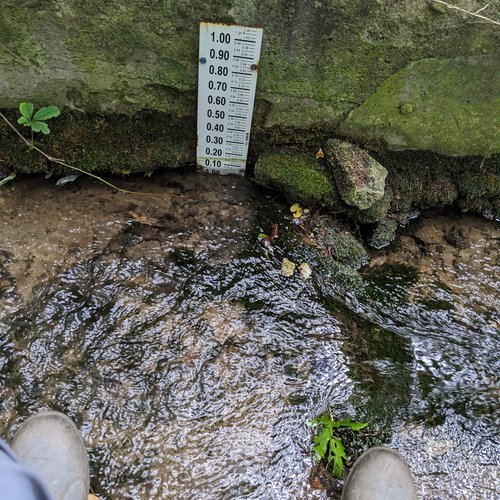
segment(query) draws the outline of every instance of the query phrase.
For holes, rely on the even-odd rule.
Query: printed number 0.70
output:
[[[209,89],[212,90],[219,90],[226,91],[227,89],[227,84],[226,82],[216,81],[210,80],[208,84]]]

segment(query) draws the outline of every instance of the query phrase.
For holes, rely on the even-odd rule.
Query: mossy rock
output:
[[[346,141],[331,139],[326,144],[324,148],[328,165],[333,176],[340,194],[344,202],[361,210],[365,210],[384,197],[385,181],[388,171],[364,150],[357,146]]]
[[[348,215],[362,224],[370,224],[378,222],[385,218],[391,207],[392,197],[392,193],[390,188],[386,186],[385,192],[383,197],[366,210],[359,210],[351,208],[348,212]]]
[[[495,171],[476,171],[466,170],[458,177],[458,187],[460,194],[459,206],[465,211],[471,210],[493,217],[500,217],[500,164]]]
[[[366,251],[362,244],[345,228],[338,224],[330,217],[320,217],[312,228],[315,239],[320,248],[326,250],[331,257],[339,263],[350,267],[357,270],[368,262],[368,256]]]
[[[395,219],[385,218],[377,224],[375,228],[368,241],[371,246],[377,249],[379,249],[389,245],[393,241],[395,240],[398,226],[398,223]]]
[[[159,167],[172,168],[189,161],[196,146],[195,128],[192,122],[178,122],[177,126],[171,131],[173,117],[160,113],[143,112],[132,116],[120,115],[106,116],[72,111],[50,121],[51,135],[36,134],[34,143],[51,156],[62,159],[67,163],[90,172],[95,171],[103,171],[116,173],[131,172],[150,172]],[[0,171],[7,172],[27,173],[50,170],[64,172],[64,168],[54,164],[49,165],[44,157],[35,151],[28,148],[3,120],[0,120]],[[12,123],[16,123],[19,112],[9,110],[6,114]],[[28,128],[19,127],[26,138],[29,138]]]
[[[447,206],[457,206],[465,211],[470,210],[480,213],[494,215],[500,214],[500,156],[484,157],[453,158],[426,152],[409,151],[401,152],[385,152],[381,154],[371,153],[383,163],[389,172],[386,182],[386,191],[391,197],[389,213],[400,216],[417,210],[437,209]],[[363,223],[377,222],[361,219],[363,212],[353,212],[351,216]]]
[[[495,25],[469,22],[459,13],[440,14],[425,1],[335,0],[313,2],[309,0],[172,0],[108,0],[103,2],[83,0],[2,0],[0,22],[0,108],[16,109],[20,101],[31,101],[37,106],[57,104],[63,111],[74,110],[110,117],[116,114],[133,116],[144,111],[170,116],[165,137],[175,135],[184,120],[194,125],[196,117],[198,50],[198,24],[201,19],[264,27],[264,33],[253,126],[254,138],[259,136],[263,142],[276,144],[275,136],[284,136],[296,146],[307,142],[313,130],[328,131],[331,137],[348,115],[345,137],[369,137],[390,138],[391,132],[403,141],[388,141],[389,146],[445,150],[454,155],[460,155],[476,143],[478,150],[491,139],[490,126],[498,91],[498,80],[493,70],[498,59],[499,31]],[[379,124],[370,123],[362,116],[375,101],[381,112],[367,114]],[[393,83],[403,99],[388,100]],[[488,15],[497,19],[498,6],[490,5]],[[122,146],[117,143],[108,155],[119,155]],[[403,69],[409,61],[420,61],[409,69]],[[255,154],[265,151],[255,143]],[[474,92],[468,104],[462,98]],[[440,106],[438,97],[445,97],[444,107]],[[197,138],[194,127],[188,136]],[[436,120],[431,112],[436,103]],[[415,74],[417,86],[411,81]],[[194,148],[189,161],[194,160]]]
[[[343,133],[365,141],[383,141],[391,150],[426,150],[453,156],[489,155],[500,152],[500,135],[498,131],[498,116],[500,109],[500,81],[498,67],[499,53],[451,59],[425,59],[414,62],[391,76],[359,107],[350,112],[340,129]]]
[[[261,185],[279,190],[285,194],[290,200],[299,202],[307,207],[311,207],[320,205],[338,208],[341,203],[338,197],[336,188],[326,168],[312,156],[279,153],[261,155],[255,165],[255,180]]]
[[[318,288],[323,298],[338,298],[345,295],[346,292],[357,294],[364,292],[365,288],[365,284],[363,279],[357,271],[351,266],[345,265],[330,258],[324,257],[321,262],[318,268],[315,268]]]

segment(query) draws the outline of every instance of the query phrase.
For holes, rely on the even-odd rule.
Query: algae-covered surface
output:
[[[454,158],[430,153],[412,152],[390,152],[376,149],[369,152],[344,141],[331,139],[325,143],[325,159],[314,159],[319,150],[304,148],[310,154],[300,154],[290,149],[279,152],[261,155],[255,164],[254,175],[258,183],[278,190],[285,194],[290,201],[298,201],[310,206],[324,206],[345,214],[350,218],[364,225],[379,223],[375,240],[382,241],[385,234],[397,232],[394,221],[403,223],[419,211],[450,206],[458,207],[464,212],[472,211],[492,218],[500,216],[500,157],[480,157]]]
[[[309,484],[311,432],[305,422],[323,412],[329,403],[338,416],[348,415],[383,430],[387,444],[398,449],[410,463],[420,498],[494,498],[498,480],[497,406],[498,376],[498,223],[457,213],[415,220],[390,250],[373,253],[369,264],[357,240],[312,212],[304,223],[322,222],[308,238],[294,222],[288,206],[244,179],[209,177],[172,171],[147,179],[134,177],[112,179],[128,189],[159,193],[160,197],[123,194],[84,178],[57,188],[53,179],[19,177],[0,190],[0,331],[0,433],[8,439],[25,418],[39,409],[63,410],[76,421],[91,457],[91,486],[100,498],[327,498]],[[332,250],[336,270],[352,262],[343,251],[356,248],[359,291],[355,294],[339,272],[325,273],[306,238]],[[288,279],[281,274],[282,257],[310,263],[314,274],[305,282],[297,273]],[[271,249],[262,245],[258,233],[270,234],[274,223],[279,231]]]
[[[255,166],[255,178],[258,183],[267,187],[278,189],[291,199],[296,200],[308,206],[337,206],[340,202],[334,182],[325,167],[311,155],[291,155],[275,153],[261,156]]]
[[[197,141],[194,128],[184,128],[186,123],[193,123],[196,115],[198,28],[200,21],[227,22],[264,28],[254,120],[257,154],[276,136],[300,146],[312,132],[331,135],[340,130],[351,139],[384,140],[390,148],[427,150],[456,156],[483,155],[499,152],[500,135],[495,135],[498,127],[498,26],[477,22],[457,12],[435,10],[428,1],[334,0],[173,0],[166,2],[147,0],[35,0],[31,1],[3,0],[0,15],[0,108],[14,110],[22,101],[33,101],[37,107],[52,104],[62,107],[63,113],[76,112],[76,129],[82,127],[95,125],[95,114],[115,129],[117,115],[123,123],[129,117],[149,113],[157,127],[162,128],[165,138],[123,125],[128,140],[114,140],[102,156],[89,154],[89,168],[94,168],[93,159],[101,170],[118,170],[123,163],[127,169],[141,165],[146,172],[183,155],[172,149],[168,137],[179,136],[184,147]],[[72,131],[71,123],[64,123],[64,134],[77,134],[95,152],[103,144],[98,135]],[[144,148],[144,141],[152,150],[150,157],[127,154],[118,159],[123,148]],[[28,170],[25,159],[8,155],[13,168]],[[500,7],[492,2],[485,13],[493,19],[500,18]],[[72,142],[60,141],[60,156],[71,156]],[[464,6],[474,12],[485,5],[478,0],[467,0]],[[31,173],[45,170],[35,160],[28,165]],[[0,145],[3,155],[9,154],[9,146]]]
[[[361,106],[353,110],[341,126],[342,133],[366,140],[383,140],[391,149],[398,150],[423,149],[453,156],[491,155],[500,152],[500,53],[461,59],[437,60],[433,59],[417,61],[388,78]]]

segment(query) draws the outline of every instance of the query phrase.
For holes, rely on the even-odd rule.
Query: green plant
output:
[[[41,132],[46,135],[50,134],[50,130],[48,126],[45,122],[49,119],[56,117],[60,115],[60,111],[58,107],[53,105],[41,108],[33,115],[34,111],[34,107],[33,103],[21,102],[19,108],[21,115],[17,121],[20,124],[29,127],[31,130],[31,141],[33,147],[33,132]]]
[[[354,421],[349,418],[341,420],[335,420],[330,410],[322,415],[310,421],[310,427],[317,427],[319,431],[314,440],[314,444],[313,449],[317,462],[324,462],[326,467],[332,470],[334,478],[341,479],[346,462],[348,458],[344,445],[339,434],[334,431],[343,428],[348,428],[355,432],[367,427],[368,424]]]
[[[22,116],[18,119],[18,123],[30,127],[31,131],[31,143],[27,140],[2,112],[0,112],[0,117],[26,145],[43,156],[48,162],[55,163],[61,166],[88,176],[122,193],[149,196],[155,196],[173,198],[181,198],[185,195],[166,195],[162,193],[155,193],[134,191],[121,188],[97,175],[70,164],[60,159],[53,157],[33,144],[33,132],[41,132],[45,134],[49,134],[50,130],[44,121],[57,116],[61,113],[57,106],[50,106],[42,108],[33,116],[34,108],[32,103],[22,102],[19,107]],[[2,179],[0,186],[15,178],[15,172],[12,175]]]

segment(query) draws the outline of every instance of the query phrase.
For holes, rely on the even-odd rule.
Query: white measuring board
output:
[[[256,87],[263,30],[259,28],[225,24],[201,22],[200,26],[199,49],[198,104],[198,123],[197,165],[206,172],[218,174],[244,174],[246,165]]]

